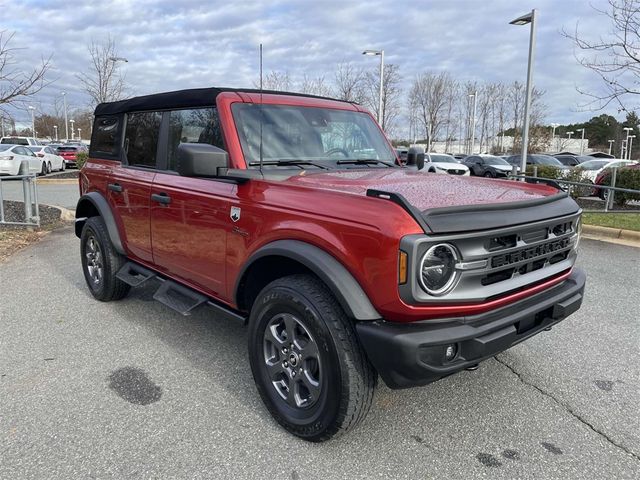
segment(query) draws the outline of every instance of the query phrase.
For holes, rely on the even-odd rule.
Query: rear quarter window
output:
[[[103,116],[96,117],[91,140],[91,148],[90,155],[100,158],[104,158],[115,159],[119,158],[121,141],[121,129],[122,119],[120,115]],[[58,150],[61,151],[60,147]]]

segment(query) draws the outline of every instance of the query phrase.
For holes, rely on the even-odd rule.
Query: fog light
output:
[[[457,352],[457,348],[456,345],[450,345],[446,347],[445,354],[445,359],[446,361],[450,361],[455,357]]]

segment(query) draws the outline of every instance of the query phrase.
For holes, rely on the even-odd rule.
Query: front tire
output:
[[[91,293],[97,300],[104,301],[118,300],[126,296],[131,287],[117,278],[116,274],[126,261],[124,257],[116,252],[112,244],[102,217],[97,216],[88,218],[84,224],[81,236],[81,260],[84,276]]]
[[[486,171],[488,172],[485,172],[484,177],[491,178],[495,177],[494,176],[490,171]]]
[[[262,290],[252,307],[249,323],[249,358],[256,386],[265,405],[276,421],[289,432],[308,441],[320,442],[342,434],[355,427],[367,415],[372,402],[377,376],[360,346],[352,323],[326,286],[312,275],[293,275],[273,281]]]

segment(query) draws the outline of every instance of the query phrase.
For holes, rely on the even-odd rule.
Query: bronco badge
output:
[[[239,221],[241,214],[241,208],[239,207],[232,206],[230,212],[230,218],[231,218],[233,222],[235,222]]]

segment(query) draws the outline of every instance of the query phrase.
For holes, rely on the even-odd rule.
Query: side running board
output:
[[[128,262],[117,272],[116,277],[127,284],[133,287],[139,286],[151,279],[155,279],[161,282],[160,286],[153,296],[154,299],[185,316],[190,315],[193,310],[202,305],[206,304],[214,309],[217,313],[223,317],[244,323],[246,324],[247,317],[238,313],[227,307],[210,300],[204,295],[174,281],[165,278],[153,271],[133,262]]]

